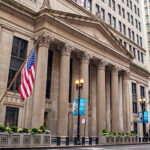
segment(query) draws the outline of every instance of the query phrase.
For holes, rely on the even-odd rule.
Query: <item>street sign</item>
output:
[[[77,116],[78,112],[78,99],[73,99],[72,114],[73,116]]]
[[[79,114],[83,116],[85,115],[85,98],[80,98],[80,105],[79,110]]]

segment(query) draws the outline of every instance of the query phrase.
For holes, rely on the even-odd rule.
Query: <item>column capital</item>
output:
[[[103,61],[105,60],[102,60],[98,61],[98,69],[101,70],[105,70],[105,68],[108,63],[109,62]]]
[[[116,66],[113,66],[112,71],[113,74],[118,74],[118,73],[120,70],[120,68]]]
[[[88,63],[89,63],[89,61],[91,58],[92,57],[89,53],[85,52],[84,52],[81,58],[81,62]]]
[[[48,35],[44,35],[39,42],[39,47],[45,47],[49,48],[49,44],[53,41],[54,41],[54,37]]]
[[[66,45],[59,45],[59,49],[61,50],[61,55],[64,56],[70,56],[71,53],[75,48],[67,43],[64,44]]]
[[[126,69],[123,73],[123,78],[127,80],[129,79],[130,72],[127,70]]]

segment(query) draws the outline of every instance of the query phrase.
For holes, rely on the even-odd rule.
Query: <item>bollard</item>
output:
[[[92,145],[92,137],[89,137],[89,145]]]
[[[77,137],[75,137],[74,140],[74,145],[77,145]]]
[[[85,145],[85,137],[82,137],[82,145]]]
[[[96,137],[96,144],[99,144],[99,139],[100,138]]]
[[[57,138],[57,146],[60,146],[60,139],[62,138],[58,137]]]
[[[69,137],[66,137],[66,145],[69,145]]]

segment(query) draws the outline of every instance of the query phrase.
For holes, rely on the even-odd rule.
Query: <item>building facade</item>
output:
[[[54,2],[46,0],[42,1],[26,0],[27,1],[15,0],[1,0],[0,3],[0,62],[0,66],[1,70],[0,75],[0,97],[10,83],[29,52],[33,48],[36,41],[42,37],[38,44],[36,67],[36,76],[34,90],[32,96],[23,102],[18,92],[20,84],[20,77],[15,81],[0,105],[0,122],[5,125],[7,124],[30,128],[37,127],[44,124],[46,128],[51,130],[53,135],[66,136],[76,136],[77,128],[77,117],[72,116],[72,105],[73,99],[79,97],[74,83],[76,79],[83,78],[85,82],[81,91],[81,97],[86,99],[85,109],[86,115],[81,117],[81,136],[98,136],[104,127],[110,131],[122,131],[126,132],[134,130],[140,135],[142,135],[142,125],[137,123],[137,118],[140,107],[138,100],[141,97],[148,99],[148,84],[149,74],[146,63],[146,53],[144,46],[141,42],[137,43],[116,30],[118,30],[105,23],[101,18],[103,16],[98,13],[95,15],[94,5],[86,4],[87,8],[85,10],[84,5],[80,6],[78,1],[66,0],[56,0]],[[138,39],[142,38],[142,31],[139,31],[139,25],[134,34],[138,34]],[[82,124],[82,119],[86,120],[86,124]],[[135,1],[132,3],[137,3],[136,7],[140,5]],[[121,40],[127,44],[122,45]],[[131,50],[126,47],[131,45]],[[128,24],[127,28],[133,25]],[[148,124],[145,124],[148,131]],[[121,25],[124,25],[122,20]],[[150,108],[147,105],[147,110]],[[116,3],[116,10],[118,6]],[[116,19],[116,26],[118,21]],[[137,18],[139,17],[137,12]]]
[[[148,54],[149,68],[150,71],[150,1],[146,0],[144,0],[144,6],[145,16],[145,20],[147,32],[147,36],[146,36],[148,43]],[[149,100],[150,98],[150,81],[149,83]]]

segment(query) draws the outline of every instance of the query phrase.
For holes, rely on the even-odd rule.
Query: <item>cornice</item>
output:
[[[30,22],[34,22],[35,16],[36,16],[36,12],[35,12],[32,10],[17,2],[13,0],[0,0],[0,9],[5,11],[11,14],[24,19],[25,20],[29,21]]]
[[[150,76],[150,72],[147,70],[141,67],[134,63],[130,63],[130,68],[137,72],[140,72],[138,73],[143,74],[149,78]]]

